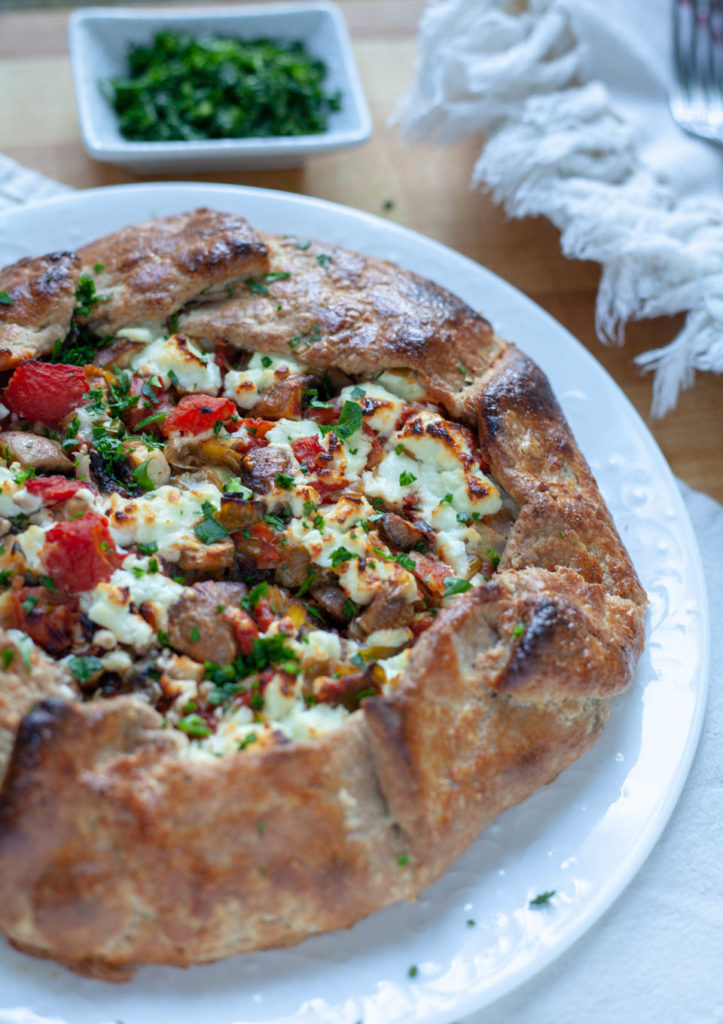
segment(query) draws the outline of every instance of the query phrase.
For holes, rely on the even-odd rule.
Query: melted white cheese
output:
[[[351,401],[358,402],[362,407],[363,422],[379,433],[382,438],[386,438],[394,430],[399,417],[404,409],[405,403],[377,382],[365,382],[361,385],[350,386],[343,389],[340,394],[343,401]],[[365,392],[363,399],[356,397],[359,388]]]
[[[29,493],[24,484],[15,483],[15,475],[23,469],[19,463],[13,463],[9,469],[0,465],[0,515],[9,518],[19,515],[33,513],[42,507],[42,501],[40,497]]]
[[[122,643],[137,649],[143,649],[149,645],[155,636],[155,632],[147,622],[130,608],[130,598],[128,594],[109,582],[102,582],[92,589],[79,595],[80,607],[91,621],[111,632]]]
[[[378,377],[378,384],[392,394],[408,402],[424,401],[427,390],[419,381],[412,371],[396,370],[386,370]]]
[[[391,433],[385,445],[385,457],[374,469],[363,474],[363,486],[366,494],[382,498],[389,504],[399,506],[406,497],[418,505],[421,516],[435,529],[440,556],[459,576],[467,576],[470,566],[470,552],[478,553],[481,541],[478,532],[457,518],[459,512],[465,517],[491,515],[501,507],[500,494],[472,457],[464,433],[457,425],[430,411],[422,411],[409,418],[402,428]]]
[[[120,642],[137,649],[143,649],[153,640],[158,629],[166,629],[168,608],[183,595],[185,588],[159,572],[150,572],[149,559],[130,555],[124,560],[123,567],[114,571],[109,580],[80,595],[81,607],[92,621],[112,633]],[[150,625],[139,612],[141,605],[147,605],[153,614],[154,626]]]
[[[158,375],[166,386],[171,383],[171,371],[175,376],[179,387],[184,391],[215,395],[219,391],[221,384],[221,373],[213,358],[204,353],[195,343],[177,335],[173,335],[169,338],[159,337],[134,356],[130,364],[131,368],[142,374],[149,376]]]
[[[27,568],[38,576],[45,573],[41,557],[46,539],[46,531],[49,527],[43,528],[34,524],[27,527],[25,531],[17,536],[17,541],[23,553]]]
[[[247,410],[252,408],[262,393],[271,386],[282,381],[292,373],[300,371],[302,366],[293,358],[261,353],[254,353],[250,360],[246,369],[242,371],[229,371],[225,379],[224,396],[230,398],[241,408]]]
[[[116,543],[125,548],[135,543],[147,544],[155,542],[161,556],[171,561],[178,561],[183,547],[199,545],[192,529],[205,517],[201,505],[208,500],[217,510],[220,506],[221,492],[214,484],[208,483],[185,491],[168,484],[144,496],[129,500],[115,493],[108,496],[107,511],[111,533]]]
[[[416,581],[411,573],[393,560],[392,554],[375,532],[365,533],[360,524],[374,513],[372,509],[363,499],[359,503],[346,499],[342,499],[330,508],[324,507],[324,526],[318,529],[305,520],[292,520],[286,531],[288,537],[306,550],[313,562],[321,567],[333,569],[342,587],[355,603],[365,605],[370,603],[384,583],[391,584],[402,593],[407,601],[412,602],[418,597]],[[345,561],[339,561],[342,547],[353,556]]]

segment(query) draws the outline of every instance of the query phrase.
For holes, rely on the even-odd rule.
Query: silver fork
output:
[[[673,117],[689,133],[723,144],[723,0],[674,0],[673,26],[674,81],[670,94],[670,104]]]

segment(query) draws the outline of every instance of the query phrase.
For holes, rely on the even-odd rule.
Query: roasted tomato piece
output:
[[[313,436],[299,438],[292,441],[291,446],[297,461],[317,477],[312,482],[313,487],[317,490],[323,501],[326,501],[349,485],[349,480],[340,474],[338,470],[330,467],[334,457],[333,448],[340,445],[337,438],[331,437],[328,450],[324,448],[318,438]]]
[[[325,465],[319,459],[320,455],[325,454],[325,450],[321,444],[319,438],[314,436],[308,437],[301,437],[291,441],[291,447],[298,462],[311,472],[316,472]]]
[[[45,505],[51,505],[73,497],[85,485],[79,481],[58,475],[53,475],[42,477],[32,477],[27,480],[25,485],[28,492],[40,497]]]
[[[453,571],[446,563],[426,555],[416,553],[412,556],[415,562],[414,575],[434,596],[440,598],[445,595],[445,580],[449,577],[455,576]]]
[[[243,655],[247,656],[253,651],[254,640],[258,638],[259,631],[250,614],[246,611],[237,607],[226,608],[221,617],[233,627],[235,639]]]
[[[199,434],[213,428],[216,423],[230,419],[236,413],[236,406],[228,399],[200,394],[194,394],[183,397],[177,407],[168,414],[162,425],[162,431],[165,436],[178,432],[195,435]]]
[[[304,414],[306,418],[323,425],[327,425],[336,423],[339,417],[339,409],[332,405],[327,408],[312,407],[306,410]]]
[[[233,535],[237,550],[251,558],[260,570],[273,568],[282,560],[283,554],[279,540],[272,530],[264,523],[257,523]]]
[[[64,655],[72,646],[74,635],[74,629],[78,621],[77,602],[69,602],[59,595],[53,594],[44,586],[24,587],[12,592],[11,598],[12,604],[11,615],[12,621],[4,624],[21,630],[29,635],[33,641],[49,653],[55,655]]]
[[[214,361],[221,370],[223,374],[233,369],[233,361],[238,355],[238,351],[233,349],[225,343],[221,342],[217,344],[214,356]]]
[[[267,446],[266,434],[276,425],[274,422],[258,418],[243,418],[234,423],[226,424],[228,431],[235,431],[234,448],[239,451],[245,453],[255,448]]]
[[[415,636],[419,636],[433,625],[435,617],[431,615],[426,615],[415,619],[410,623],[409,627]]]
[[[261,598],[257,603],[254,612],[255,618],[260,630],[266,632],[275,618],[272,608],[271,603],[268,598]]]
[[[129,388],[129,396],[138,397],[138,401],[122,413],[123,422],[129,430],[135,431],[140,423],[157,413],[163,413],[167,416],[175,409],[163,385],[153,385],[150,380],[135,373],[131,378]],[[157,420],[141,428],[145,432],[161,435],[164,420]]]
[[[108,527],[108,519],[90,510],[80,518],[66,523],[59,523],[48,530],[42,557],[45,567],[59,590],[74,593],[90,589],[100,582],[108,580],[115,569],[122,565],[123,557],[116,549]]]
[[[384,452],[383,447],[375,431],[365,423],[362,427],[363,434],[371,442],[371,448],[365,464],[365,469],[370,470],[374,468],[382,460]]]
[[[348,486],[349,482],[345,477],[331,475],[326,478],[321,477],[313,481],[312,485],[319,494],[323,503],[330,501],[335,501],[338,496],[338,492]]]
[[[52,426],[57,424],[78,406],[82,398],[90,388],[83,369],[77,366],[62,364],[51,364],[30,360],[17,367],[3,395],[3,403],[13,412],[24,419],[40,422]]]

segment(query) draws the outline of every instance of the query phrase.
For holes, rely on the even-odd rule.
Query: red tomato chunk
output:
[[[234,423],[226,423],[226,429],[230,432],[236,432],[234,444],[234,450],[245,453],[255,448],[264,447],[268,445],[265,434],[275,426],[276,422],[255,418],[243,418]]]
[[[175,432],[180,432],[196,435],[213,428],[217,422],[222,422],[233,416],[237,410],[234,403],[227,399],[205,395],[195,394],[183,397],[177,407],[168,414],[162,425],[162,432],[167,436]]]
[[[326,453],[318,438],[314,436],[308,437],[301,437],[291,441],[291,447],[298,462],[303,465],[311,472],[315,472],[322,468],[325,468],[325,463],[319,460],[319,456]]]
[[[84,485],[79,481],[66,478],[58,474],[44,477],[33,477],[28,479],[25,485],[28,492],[40,497],[45,505],[52,505],[70,498],[76,494]]]
[[[174,409],[167,392],[162,386],[154,385],[141,376],[134,374],[131,378],[129,390],[130,397],[138,397],[138,402],[126,410],[122,415],[123,421],[129,430],[135,431],[139,425],[154,415],[171,413]],[[144,432],[160,435],[163,420],[159,419],[147,424],[141,428]]]
[[[3,395],[3,402],[12,412],[29,421],[38,421],[50,426],[56,425],[76,408],[89,389],[88,383],[83,369],[74,365],[44,363],[32,360],[21,364],[15,371]]]
[[[70,522],[56,524],[46,533],[46,543],[43,553],[43,563],[59,590],[69,593],[75,593],[93,588],[98,583],[109,579],[115,569],[120,567],[124,557],[116,549],[108,527],[107,518],[89,510],[83,517]]]
[[[283,555],[278,537],[274,533],[266,524],[255,524],[248,528],[249,536],[244,542],[244,550],[249,553],[254,560],[259,569],[274,568],[282,559]]]
[[[5,621],[4,625],[19,629],[28,634],[34,642],[51,654],[63,655],[71,649],[79,617],[76,600],[57,594],[52,594],[43,586],[23,587],[13,591],[10,596],[11,606],[9,619]]]

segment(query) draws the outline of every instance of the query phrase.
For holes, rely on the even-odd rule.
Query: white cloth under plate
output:
[[[463,1024],[722,1024],[723,1015],[723,631],[718,628],[723,616],[723,506],[681,485],[703,556],[709,592],[713,638],[709,703],[700,743],[690,775],[667,829],[637,876],[605,916],[566,953],[533,980],[489,1008],[465,1020]],[[69,191],[65,187],[0,156],[0,208]]]
[[[692,385],[695,369],[723,372],[723,147],[689,137],[673,123],[666,96],[671,76],[671,0],[441,0],[428,6],[420,24],[418,79],[399,111],[405,136],[411,141],[446,141],[482,131],[487,141],[472,174],[473,183],[486,185],[512,216],[545,215],[559,228],[564,254],[603,265],[597,305],[597,331],[603,340],[621,341],[626,320],[687,312],[685,325],[670,345],[639,357],[640,364],[656,369],[653,410],[658,416],[674,406],[680,387]]]

